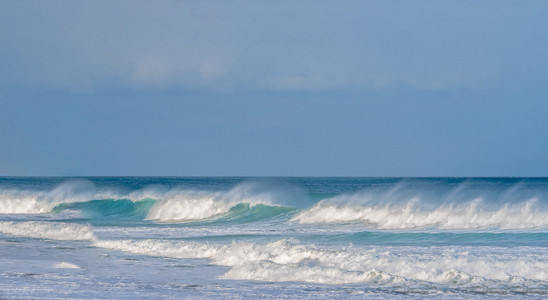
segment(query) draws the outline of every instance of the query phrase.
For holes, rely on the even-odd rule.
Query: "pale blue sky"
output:
[[[548,1],[14,1],[0,0],[0,175],[107,175],[394,176],[548,176]]]

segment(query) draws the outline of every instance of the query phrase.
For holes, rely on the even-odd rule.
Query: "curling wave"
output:
[[[227,191],[217,191],[187,190],[177,187],[169,189],[161,186],[151,186],[125,193],[120,191],[106,189],[98,190],[92,182],[85,180],[74,180],[65,182],[50,190],[26,190],[8,189],[0,190],[0,214],[35,214],[56,213],[66,210],[79,211],[84,217],[93,218],[117,217],[143,219],[162,222],[182,222],[203,220],[214,218],[233,219],[237,216],[247,219],[254,219],[248,214],[254,214],[259,218],[275,215],[292,209],[276,205],[278,196],[275,192],[253,183],[243,183]]]
[[[297,209],[288,207],[259,204],[252,205],[248,203],[238,203],[230,207],[231,203],[223,203],[228,206],[228,211],[222,210],[217,212],[214,207],[219,204],[197,199],[192,199],[185,201],[166,201],[157,207],[157,200],[150,199],[137,201],[125,200],[104,199],[72,203],[63,203],[53,208],[52,212],[61,212],[67,210],[79,212],[79,217],[89,218],[92,223],[95,220],[104,221],[107,219],[115,221],[128,220],[142,220],[144,219],[166,221],[172,222],[177,221],[192,221],[205,220],[213,222],[238,222],[242,223],[258,221],[271,218],[294,211]],[[161,218],[149,217],[163,210],[168,211],[170,214],[166,217]],[[187,218],[191,214],[196,218]],[[213,209],[214,213],[206,213],[212,211]],[[196,217],[197,213],[200,217]]]

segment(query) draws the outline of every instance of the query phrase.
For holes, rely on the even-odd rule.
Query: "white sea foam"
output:
[[[25,222],[0,222],[0,233],[23,237],[58,240],[90,240],[94,239],[94,235],[90,226],[88,225],[75,224],[56,222],[34,221],[27,221]]]
[[[22,190],[14,189],[0,190],[0,214],[37,214],[48,213],[56,206],[62,203],[85,201],[93,199],[95,192],[95,187],[91,182],[84,180],[72,180],[62,183],[52,190],[44,191]]]
[[[150,209],[147,218],[151,220],[165,221],[188,221],[206,219],[221,214],[226,213],[235,205],[242,203],[253,205],[260,204],[272,204],[274,201],[274,195],[266,191],[256,190],[254,185],[250,184],[241,184],[228,191],[222,192],[215,192],[182,190],[176,189],[153,196],[151,192],[143,192],[135,199],[150,198],[159,198],[158,202]]]
[[[54,268],[65,269],[80,269],[80,267],[74,264],[66,262],[62,262],[54,265]]]
[[[367,249],[348,248],[344,249],[322,249],[315,246],[299,244],[291,241],[283,240],[265,244],[247,243],[242,242],[225,245],[190,242],[178,242],[162,240],[101,240],[93,242],[95,246],[137,254],[181,258],[209,258],[214,264],[231,267],[229,271],[221,277],[228,279],[272,281],[298,281],[333,284],[357,283],[392,284],[408,280],[415,280],[454,285],[475,284],[488,280],[515,283],[515,278],[521,278],[525,280],[548,281],[548,257],[545,249],[533,249],[478,247],[473,249],[466,247],[430,247],[426,248],[400,247],[379,247]]]
[[[506,204],[496,207],[483,206],[480,198],[461,204],[454,204],[444,205],[431,209],[418,206],[419,198],[414,198],[401,204],[361,205],[351,203],[343,203],[327,200],[321,201],[311,208],[306,210],[295,216],[292,220],[306,224],[325,223],[364,222],[382,229],[402,229],[428,227],[433,227],[443,229],[464,229],[485,228],[518,229],[543,228],[548,226],[548,211],[539,209],[537,198],[514,204]]]

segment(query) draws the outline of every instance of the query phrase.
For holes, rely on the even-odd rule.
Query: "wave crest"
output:
[[[328,223],[363,222],[374,226],[380,229],[406,229],[432,227],[442,229],[469,229],[488,228],[511,229],[526,229],[543,228],[548,226],[548,211],[542,211],[538,205],[538,200],[534,198],[520,203],[512,204],[507,203],[501,206],[496,207],[484,205],[482,199],[478,198],[466,203],[444,205],[434,208],[420,207],[418,198],[414,198],[402,204],[366,205],[359,205],[351,203],[341,204],[327,200],[322,201],[311,208],[306,210],[295,216],[292,220],[305,224]]]
[[[51,212],[54,207],[62,203],[69,202],[78,202],[93,199],[95,192],[95,186],[90,181],[82,180],[72,180],[63,183],[51,190],[47,191],[20,190],[14,189],[4,190],[0,191],[0,214],[41,214]]]
[[[275,203],[275,197],[272,193],[262,190],[257,190],[256,186],[248,184],[242,184],[226,192],[189,191],[187,190],[174,190],[168,193],[163,194],[163,198],[159,200],[150,210],[146,219],[164,222],[183,221],[193,221],[206,219],[228,213],[234,207],[240,204],[245,204],[252,207],[259,204],[268,205]]]

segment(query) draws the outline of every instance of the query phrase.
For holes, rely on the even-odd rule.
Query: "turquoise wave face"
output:
[[[83,218],[91,220],[99,220],[110,219],[122,221],[127,221],[128,219],[141,220],[145,219],[149,210],[156,202],[156,200],[150,199],[135,202],[125,199],[104,199],[100,200],[93,200],[84,202],[62,203],[53,208],[53,213],[59,213],[65,210],[75,210],[80,212]]]
[[[103,199],[101,200],[93,200],[84,202],[64,203],[55,206],[52,211],[53,214],[60,214],[66,211],[75,211],[80,212],[76,220],[86,220],[92,223],[110,221],[111,223],[115,222],[126,223],[129,221],[146,221],[150,210],[157,202],[157,200],[149,199],[138,201],[133,201],[126,199]],[[179,223],[194,223],[194,225],[219,223],[245,223],[256,222],[294,214],[298,209],[289,207],[273,206],[261,204],[251,205],[248,203],[240,203],[231,207],[228,212],[214,215],[208,218],[190,221],[179,221]],[[172,221],[168,223],[177,223],[177,221]]]
[[[297,211],[298,209],[289,207],[275,206],[266,205],[262,204],[253,205],[253,206],[248,203],[240,203],[230,208],[229,212],[218,216],[214,216],[212,222],[242,223],[248,223],[261,221],[288,215]]]

